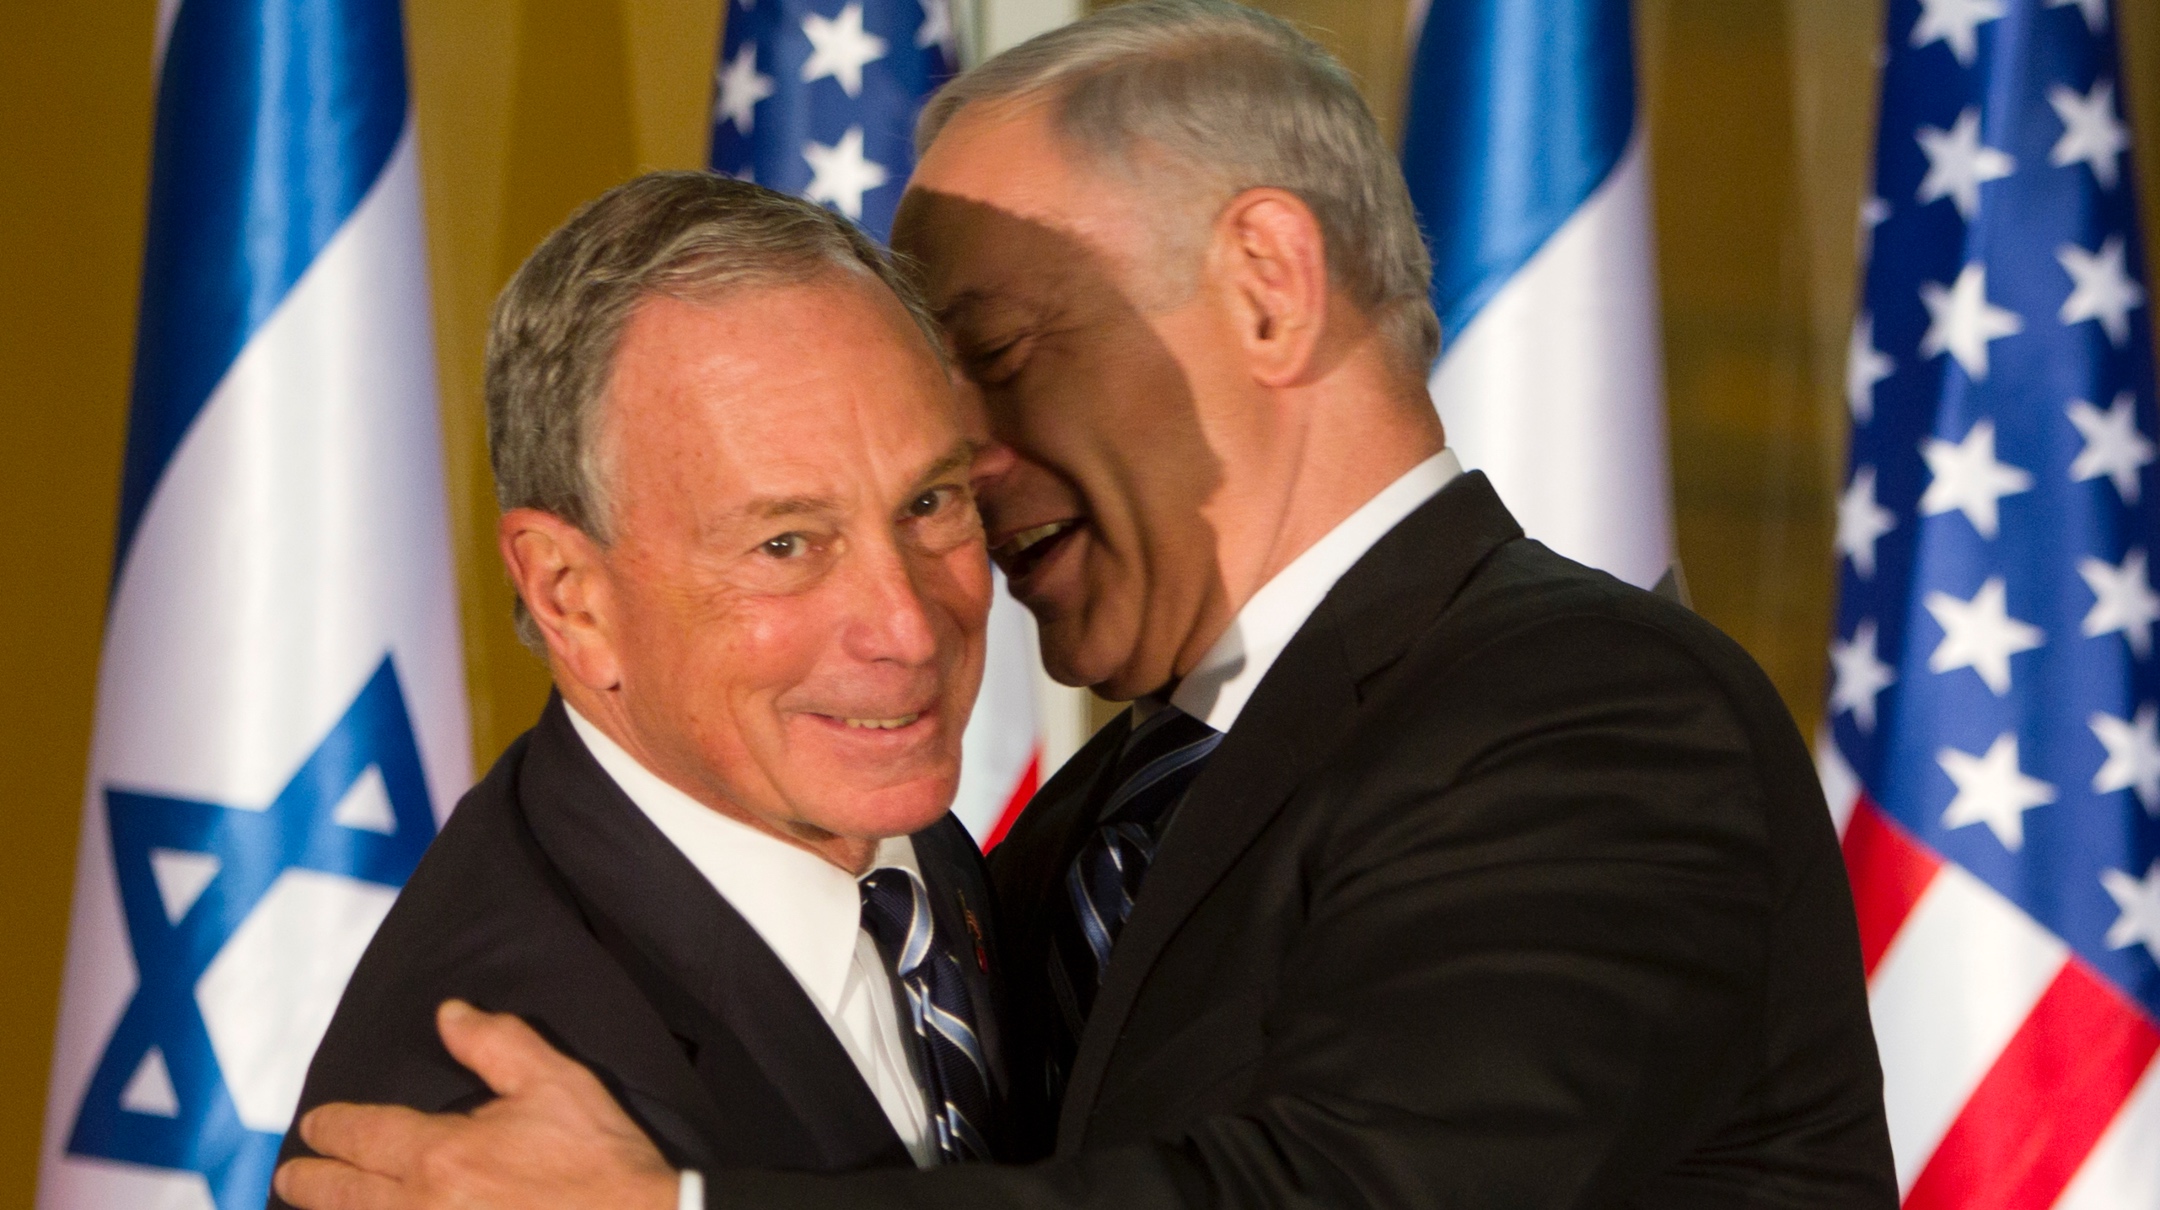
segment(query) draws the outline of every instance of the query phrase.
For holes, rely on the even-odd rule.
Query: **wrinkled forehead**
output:
[[[831,494],[855,480],[889,480],[947,452],[955,440],[956,421],[949,380],[930,345],[900,302],[872,276],[837,274],[802,283],[744,289],[704,302],[657,295],[642,301],[626,323],[599,416],[596,447],[613,496],[672,494],[706,501],[773,492]]]
[[[964,318],[956,304],[992,298],[1000,305],[1055,310],[1080,289],[1106,283],[1139,302],[1158,303],[1168,287],[1185,282],[1218,203],[1215,187],[1160,165],[1160,152],[1145,146],[1116,162],[1075,150],[1054,128],[1046,106],[1003,101],[972,104],[957,114],[927,151],[902,200],[895,224],[894,245],[921,265],[926,294],[948,326]]]

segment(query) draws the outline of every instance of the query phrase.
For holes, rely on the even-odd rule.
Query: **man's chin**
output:
[[[1119,642],[1083,624],[1088,614],[1076,610],[1074,614],[1039,627],[1042,660],[1047,674],[1061,685],[1090,689],[1094,694],[1113,701],[1125,701],[1147,694],[1168,680],[1168,672],[1152,676],[1135,666],[1135,642]]]
[[[949,812],[957,789],[957,768],[891,781],[860,782],[846,781],[819,790],[813,798],[827,807],[804,811],[805,821],[832,835],[874,842],[885,838],[910,835],[931,826]]]

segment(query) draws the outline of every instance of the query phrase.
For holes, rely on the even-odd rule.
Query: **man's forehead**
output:
[[[1042,321],[1053,311],[1053,300],[1045,297],[1027,279],[1010,280],[973,284],[937,302],[936,311],[940,324],[953,332],[1031,324]]]
[[[1022,197],[1036,193],[1053,195],[1056,185],[1074,169],[1066,145],[1054,126],[1053,107],[1041,95],[970,103],[955,113],[924,153],[913,178],[943,193],[983,200]]]
[[[839,460],[818,458],[814,453],[804,453],[791,460],[779,460],[756,469],[767,473],[752,475],[766,482],[742,484],[738,498],[720,513],[716,520],[768,520],[836,513],[863,503],[881,505],[893,502],[866,498],[863,489],[873,487],[858,476],[854,465],[836,465]],[[913,456],[900,463],[893,482],[907,493],[964,475],[977,453],[974,443],[962,438],[927,458]]]
[[[1121,292],[1143,251],[1135,223],[1099,212],[1093,215],[1023,216],[976,202],[925,194],[918,214],[919,228],[907,242],[895,241],[925,266],[926,295],[940,323],[956,334],[985,326],[998,328],[1050,321],[1073,310],[1083,299],[1105,291]]]
[[[926,152],[902,201],[894,242],[929,266],[933,278],[951,280],[955,291],[965,287],[959,279],[1012,290],[1011,276],[1038,276],[1083,251],[1104,254],[1124,247],[1144,218],[1145,203],[1134,184],[1072,155],[1039,104],[995,103],[970,105],[958,114]]]
[[[675,486],[706,498],[727,495],[736,506],[748,497],[807,498],[833,496],[832,485],[873,466],[898,477],[946,456],[956,439],[949,385],[931,350],[912,323],[878,289],[840,279],[701,302],[661,297],[643,304],[618,355],[601,418],[601,442],[610,460],[633,458],[647,475],[664,467]]]

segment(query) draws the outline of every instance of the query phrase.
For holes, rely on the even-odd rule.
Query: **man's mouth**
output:
[[[895,730],[911,725],[921,717],[921,711],[890,718],[841,718],[837,720],[850,729]]]
[[[1031,527],[1013,534],[992,548],[991,557],[1011,581],[1022,581],[1084,523],[1078,518],[1070,518]]]

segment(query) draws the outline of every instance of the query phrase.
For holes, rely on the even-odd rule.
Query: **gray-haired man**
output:
[[[1481,475],[1460,472],[1422,386],[1438,340],[1406,193],[1375,125],[1340,68],[1284,25],[1219,0],[1158,0],[1113,8],[992,61],[933,102],[895,242],[918,258],[972,394],[1015,461],[981,488],[993,552],[1042,624],[1046,662],[1060,678],[1137,702],[1048,784],[991,861],[1005,924],[1018,1127],[1040,1121],[1039,1164],[825,1178],[756,1170],[707,1174],[709,1206],[1894,1206],[1896,1197],[1850,902],[1832,831],[1801,742],[1759,669],[1701,620],[1526,542]],[[346,1107],[310,1120],[309,1135],[358,1165],[296,1172],[331,1210],[373,1170],[407,1180],[380,1205],[660,1206],[666,1170],[635,1148],[603,1148],[604,1101],[553,1114],[513,1092],[497,1118],[405,1124]],[[576,1072],[498,1018],[446,1035],[501,1081],[561,1089]],[[552,1195],[517,1163],[557,1171],[520,1115],[594,1124],[575,1162],[620,1178],[604,1201]]]
[[[500,549],[521,598],[519,629],[548,661],[558,690],[537,723],[458,806],[361,960],[310,1070],[301,1104],[361,1099],[432,1111],[472,1106],[490,1091],[436,1042],[437,1005],[451,998],[521,1017],[590,1066],[673,1164],[696,1170],[747,1164],[833,1172],[994,1157],[1006,1082],[996,1018],[980,854],[947,811],[957,781],[960,739],[980,675],[990,572],[968,479],[976,461],[922,305],[873,244],[838,215],[749,184],[682,172],[642,177],[599,198],[543,243],[502,295],[489,342],[490,448],[501,507]]]

